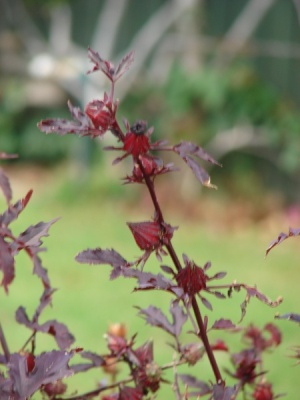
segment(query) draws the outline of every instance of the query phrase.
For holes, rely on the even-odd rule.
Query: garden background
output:
[[[144,119],[155,128],[154,138],[167,137],[171,144],[188,139],[203,147],[224,165],[222,169],[211,168],[209,172],[219,191],[203,189],[182,164],[172,179],[163,177],[158,182],[160,200],[169,222],[181,227],[175,235],[175,245],[203,265],[209,259],[216,271],[228,270],[228,278],[255,284],[271,298],[284,297],[283,303],[276,311],[252,302],[243,323],[254,322],[260,326],[273,320],[275,313],[299,312],[299,246],[296,238],[285,243],[265,258],[265,249],[278,233],[300,225],[300,90],[300,4],[298,0],[201,0],[154,0],[150,1],[128,0],[51,0],[0,0],[0,151],[19,154],[18,160],[3,161],[2,166],[11,179],[15,200],[33,188],[33,200],[16,225],[20,231],[34,221],[48,221],[58,216],[62,217],[53,227],[45,243],[48,250],[42,257],[56,288],[53,305],[44,317],[62,319],[75,335],[77,346],[101,351],[104,347],[103,335],[110,323],[125,322],[131,335],[139,330],[138,341],[153,337],[162,347],[157,353],[158,361],[170,359],[172,352],[165,343],[166,335],[144,325],[132,305],[147,306],[154,301],[145,293],[132,293],[132,282],[109,282],[109,268],[87,267],[75,263],[74,256],[87,247],[113,247],[129,258],[137,255],[137,249],[128,231],[125,221],[147,218],[152,209],[142,188],[120,185],[125,168],[111,166],[111,155],[101,149],[110,142],[42,134],[36,127],[38,121],[47,117],[68,117],[67,100],[82,107],[90,100],[101,97],[106,84],[100,75],[88,75],[87,49],[90,45],[105,58],[118,61],[127,50],[135,50],[135,64],[118,86],[117,93],[121,101],[119,115],[124,115],[131,123],[138,119]],[[14,311],[25,302],[29,313],[35,309],[41,291],[25,257],[19,256],[16,281],[7,296],[0,292],[1,321],[8,332],[15,333]],[[299,371],[289,356],[299,341],[298,326],[286,321],[278,321],[278,325],[283,331],[284,339],[274,358],[270,355],[270,377],[277,392],[289,392],[288,399],[296,398]],[[238,321],[240,299],[238,294],[230,302],[214,304],[216,312]],[[18,328],[18,334],[9,335],[11,349],[17,349],[27,337],[27,331]],[[103,377],[99,371],[83,381],[84,389]],[[37,344],[50,349],[53,344],[48,337]],[[168,307],[169,299],[157,295],[157,302]]]

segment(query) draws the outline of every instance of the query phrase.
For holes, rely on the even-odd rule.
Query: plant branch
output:
[[[195,316],[199,330],[198,336],[199,336],[203,343],[213,371],[215,376],[216,382],[219,383],[223,382],[221,374],[209,342],[207,334],[200,311],[198,304],[194,296],[192,299],[192,306]],[[142,172],[144,179],[146,185],[153,203],[158,220],[161,225],[162,229],[164,229],[163,226],[164,220],[162,212],[158,202],[154,187],[154,184],[146,172],[143,166],[141,161],[137,159],[138,164]],[[178,272],[182,270],[182,266],[170,240],[166,245],[165,245],[174,264]]]
[[[198,304],[194,296],[192,299],[192,305],[198,325],[199,329],[199,337],[200,337],[202,341],[208,357],[215,376],[216,382],[219,384],[224,382],[221,375],[220,371],[209,342],[206,329],[204,325],[203,321]]]
[[[6,362],[9,362],[10,356],[9,348],[8,347],[5,337],[2,327],[1,323],[0,325],[0,341],[1,345],[4,355]]]
[[[122,385],[133,381],[133,379],[132,377],[128,377],[123,380],[122,381],[110,384],[111,385],[104,386],[95,390],[88,392],[84,394],[78,395],[72,397],[64,398],[55,398],[58,400],[83,400],[95,397],[96,396],[102,392],[106,390],[113,389]]]

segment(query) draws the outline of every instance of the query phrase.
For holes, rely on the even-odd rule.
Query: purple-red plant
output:
[[[268,247],[266,251],[266,255],[268,255],[271,250],[276,246],[280,244],[285,240],[292,237],[300,236],[300,228],[289,228],[289,232],[287,233],[281,232],[276,239],[271,242]],[[288,320],[297,323],[299,326],[300,322],[300,314],[296,313],[290,312],[282,315],[276,314],[275,318],[283,320]],[[294,349],[294,355],[290,357],[297,359],[297,362],[299,365],[300,361],[300,346],[296,346]]]
[[[164,377],[164,370],[172,368],[174,372],[173,391],[176,399],[187,399],[193,397],[219,400],[234,399],[240,396],[261,400],[276,399],[271,384],[266,381],[263,365],[263,352],[279,345],[281,341],[280,331],[272,324],[268,324],[262,329],[252,325],[243,329],[227,318],[215,320],[211,313],[209,317],[205,313],[213,310],[210,297],[222,300],[232,297],[235,292],[244,291],[245,297],[241,305],[241,323],[251,299],[255,298],[272,307],[277,306],[282,300],[272,301],[254,286],[236,282],[218,283],[226,276],[225,272],[210,273],[211,263],[191,260],[186,253],[180,256],[175,249],[172,240],[177,228],[166,221],[158,200],[155,183],[158,176],[176,171],[174,164],[167,164],[156,154],[164,152],[172,152],[178,155],[187,165],[201,184],[213,189],[209,175],[201,164],[202,160],[220,167],[218,162],[198,145],[184,141],[174,145],[163,140],[151,141],[153,128],[149,128],[146,121],[140,120],[130,123],[124,119],[123,127],[117,122],[119,101],[115,99],[115,84],[129,68],[133,61],[133,51],[125,56],[117,66],[104,59],[96,52],[89,48],[88,55],[93,65],[91,72],[103,72],[110,82],[110,89],[102,98],[93,100],[86,105],[84,111],[68,103],[73,120],[49,119],[41,121],[38,126],[44,133],[73,134],[94,138],[101,137],[110,132],[115,137],[116,145],[104,148],[118,153],[113,164],[121,162],[126,158],[132,160],[131,169],[123,179],[126,184],[142,184],[147,190],[153,205],[153,214],[145,221],[127,223],[141,254],[135,260],[128,260],[116,250],[99,248],[82,250],[76,257],[77,262],[85,264],[105,264],[111,267],[110,279],[131,278],[136,280],[135,291],[167,291],[171,298],[168,316],[158,308],[151,305],[147,308],[138,308],[138,314],[150,325],[160,328],[170,336],[176,357],[167,365],[157,365],[154,356],[155,343],[149,342],[137,346],[137,336],[128,337],[125,327],[115,327],[107,332],[107,354],[99,354],[81,349],[73,348],[74,338],[64,324],[54,321],[39,323],[39,318],[45,307],[50,304],[53,292],[47,273],[39,257],[42,236],[46,236],[51,225],[55,220],[34,225],[18,235],[12,233],[10,225],[19,215],[30,199],[31,191],[21,201],[11,205],[11,190],[5,174],[0,171],[0,184],[7,202],[8,209],[0,216],[0,265],[3,275],[2,285],[7,293],[14,278],[14,256],[21,251],[25,251],[33,262],[33,271],[42,282],[43,292],[35,313],[30,319],[23,306],[16,311],[16,320],[27,327],[31,332],[28,340],[18,352],[11,353],[3,331],[0,325],[0,341],[3,352],[0,361],[6,368],[6,372],[0,373],[0,398],[21,399],[29,398],[38,390],[50,399],[81,399],[96,398],[103,393],[102,399],[133,400],[144,399],[160,390],[161,384],[169,384]],[[110,384],[104,384],[84,394],[67,395],[67,386],[61,379],[73,374],[100,367],[112,377]],[[210,332],[224,330],[241,333],[246,346],[240,352],[233,352],[223,340],[211,341],[209,337]],[[35,349],[35,338],[38,333],[46,333],[53,336],[59,349],[37,355]],[[215,355],[218,350],[227,353],[232,365],[223,376]],[[211,379],[207,382],[202,380],[200,363],[204,356],[208,358],[211,369]],[[146,263],[153,252],[160,264],[160,273],[153,273]],[[120,363],[128,367],[128,378],[117,380]],[[188,343],[182,343],[182,332],[187,323],[192,340]],[[193,367],[193,374],[181,374],[177,371],[182,363]],[[76,352],[83,359],[83,363],[69,363]],[[235,383],[227,386],[225,376],[231,377]]]

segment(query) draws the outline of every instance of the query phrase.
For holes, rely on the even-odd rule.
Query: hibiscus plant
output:
[[[154,297],[157,290],[165,292],[170,298],[169,316],[157,307],[150,305],[146,308],[138,307],[138,315],[150,325],[165,331],[170,336],[170,345],[174,351],[174,358],[164,365],[158,365],[154,357],[155,342],[149,341],[138,345],[139,335],[128,336],[125,326],[120,325],[107,332],[107,352],[103,354],[76,347],[74,337],[63,323],[53,320],[41,323],[40,316],[51,301],[54,292],[47,271],[42,264],[40,253],[43,249],[41,238],[48,235],[49,228],[56,220],[35,224],[19,234],[12,233],[11,225],[25,208],[31,197],[31,191],[17,203],[12,203],[12,193],[8,177],[0,170],[0,184],[8,207],[0,216],[0,268],[3,274],[2,285],[7,294],[15,276],[15,255],[24,251],[32,261],[33,271],[42,282],[43,292],[33,317],[29,317],[22,305],[16,312],[16,321],[30,329],[29,338],[19,351],[11,352],[3,328],[0,324],[0,361],[2,368],[0,374],[0,399],[27,400],[40,391],[46,399],[83,399],[100,398],[104,400],[131,400],[159,398],[159,390],[164,385],[171,385],[175,399],[203,398],[220,400],[241,398],[245,399],[270,400],[277,398],[264,367],[264,353],[278,346],[281,341],[281,333],[273,323],[266,323],[262,329],[252,324],[245,327],[240,326],[252,298],[272,307],[278,306],[282,298],[272,301],[254,286],[237,282],[223,282],[227,272],[211,272],[211,263],[191,259],[187,254],[179,255],[173,245],[173,238],[177,228],[166,221],[156,193],[156,179],[177,169],[172,163],[165,163],[160,156],[163,152],[172,152],[184,161],[201,184],[209,188],[215,188],[201,162],[221,166],[216,160],[197,144],[185,141],[171,145],[166,140],[152,141],[153,128],[149,128],[146,121],[137,119],[131,123],[124,119],[122,125],[118,119],[119,100],[115,99],[115,83],[127,72],[134,60],[134,52],[129,52],[116,67],[90,48],[87,55],[94,66],[90,72],[102,72],[108,79],[110,86],[101,99],[94,100],[88,103],[83,111],[69,102],[68,106],[73,119],[47,119],[40,122],[37,127],[44,133],[70,134],[100,138],[110,133],[115,137],[115,144],[103,149],[117,153],[113,164],[122,162],[125,158],[131,160],[131,168],[123,179],[125,183],[142,185],[149,194],[153,207],[149,220],[136,222],[128,222],[128,227],[141,253],[135,260],[129,260],[115,249],[96,248],[83,250],[75,257],[79,263],[88,264],[108,265],[111,270],[110,279],[131,278],[135,280],[135,291],[152,291]],[[73,374],[86,373],[91,369],[100,367],[112,377],[111,381],[100,385],[84,393],[69,394],[67,384],[67,377]],[[214,321],[211,297],[222,300],[233,297],[236,291],[245,293],[241,306],[241,321],[232,321],[225,317]],[[242,347],[239,352],[232,352],[224,340],[211,341],[210,336],[211,331],[229,331],[241,336]],[[37,354],[35,344],[36,336],[41,333],[53,335],[58,349]],[[215,356],[216,352],[224,352],[231,361],[231,368],[222,372]],[[206,382],[201,376],[201,363],[206,357],[211,368],[211,378]],[[159,273],[152,272],[148,260],[154,253],[161,269]],[[129,372],[127,377],[119,378],[117,365],[125,363]],[[179,373],[181,364],[191,366],[190,374]],[[164,373],[168,368],[173,371],[172,383],[164,377]],[[181,334],[188,329],[190,341],[184,343]],[[73,358],[75,354],[83,359],[82,363],[75,362]],[[0,158],[6,158],[10,156],[2,153]],[[205,314],[209,310],[209,317]]]

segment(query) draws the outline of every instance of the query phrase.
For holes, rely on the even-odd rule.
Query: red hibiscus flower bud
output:
[[[60,380],[57,380],[57,381],[45,384],[43,387],[43,392],[47,394],[50,398],[54,398],[55,396],[60,395],[65,393],[67,388],[67,385]]]
[[[143,344],[143,345],[136,349],[135,353],[141,365],[144,365],[152,362],[153,360],[153,343],[152,341],[148,341]]]
[[[162,374],[162,370],[161,369],[155,362],[150,362],[152,363],[148,363],[145,368],[146,375],[150,383],[158,382],[160,379]]]
[[[176,279],[177,279],[178,286],[182,288],[187,295],[192,296],[198,293],[202,290],[206,288],[206,282],[208,278],[207,277],[203,269],[197,266],[194,262],[190,261],[177,275]]]
[[[149,175],[151,175],[157,168],[158,167],[155,159],[152,157],[148,155],[144,155],[140,157],[140,160],[144,169],[146,174]]]
[[[271,384],[264,382],[266,383],[262,383],[256,386],[254,393],[252,395],[253,399],[258,400],[272,400],[275,398],[272,391],[272,387]]]
[[[124,139],[124,144],[123,149],[134,157],[138,157],[138,155],[144,154],[148,152],[150,148],[149,138],[146,134],[147,125],[145,121],[137,121],[130,129],[127,133]]]
[[[151,392],[155,392],[159,389],[162,372],[161,368],[154,362],[152,362],[144,366],[137,368],[133,371],[133,375],[136,386],[142,390],[145,391],[151,390]]]
[[[124,338],[126,337],[127,333],[127,329],[125,324],[123,323],[113,323],[109,325],[108,332],[110,334]]]
[[[248,383],[252,383],[257,376],[255,371],[258,361],[255,351],[251,349],[247,349],[233,355],[232,360],[236,367],[236,371],[234,376],[242,382],[242,384]]]
[[[165,244],[172,238],[174,229],[169,225],[165,223],[163,227],[157,222],[153,221],[145,221],[147,222],[133,223],[127,223],[132,233],[137,244],[141,250],[147,250],[145,251],[154,250],[160,248],[164,244]]]
[[[102,131],[103,133],[108,130],[113,118],[111,111],[107,108],[104,102],[99,100],[95,100],[93,101],[88,103],[85,109],[85,112],[89,117],[92,121],[95,127],[96,128]]]
[[[187,361],[188,365],[195,365],[203,356],[205,352],[203,345],[198,343],[190,343],[183,348],[183,358]]]
[[[106,336],[107,342],[108,347],[112,353],[112,354],[117,355],[119,355],[123,353],[127,350],[127,344],[128,344],[125,338],[111,334],[107,334]]]

